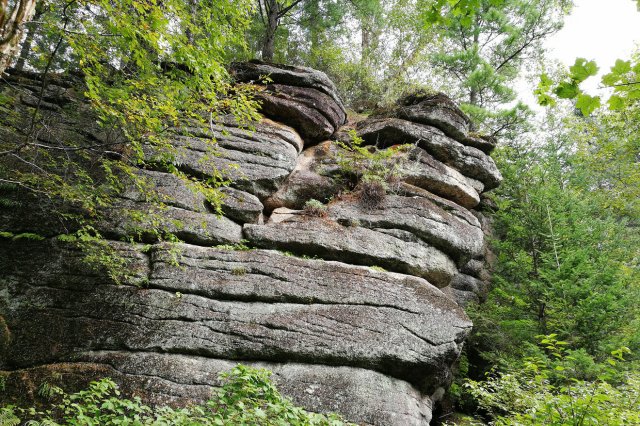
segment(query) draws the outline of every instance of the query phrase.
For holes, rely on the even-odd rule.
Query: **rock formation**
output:
[[[222,216],[216,213],[203,195],[192,192],[183,181],[161,170],[139,170],[166,201],[159,214],[182,243],[170,247],[139,231],[152,223],[136,223],[137,235],[124,211],[155,209],[136,189],[126,189],[98,227],[111,239],[109,246],[127,261],[128,279],[117,285],[102,271],[89,268],[77,248],[55,237],[68,229],[39,210],[36,200],[0,210],[0,230],[36,233],[45,238],[39,241],[0,239],[0,369],[8,390],[1,398],[35,397],[39,383],[57,376],[69,385],[109,375],[127,391],[155,403],[178,403],[203,400],[217,383],[217,374],[240,362],[270,369],[282,392],[307,409],[320,412],[336,411],[355,423],[378,425],[429,425],[433,407],[451,381],[451,369],[472,326],[462,307],[483,297],[489,279],[484,263],[486,255],[482,192],[496,187],[502,178],[490,156],[492,141],[469,134],[469,119],[444,95],[414,95],[400,100],[396,108],[357,123],[354,128],[371,150],[397,149],[395,177],[379,202],[366,204],[340,167],[343,144],[332,141],[346,122],[346,113],[333,85],[323,73],[309,69],[253,62],[233,65],[231,70],[237,81],[261,85],[264,75],[270,79],[259,91],[264,118],[249,132],[225,118],[211,127],[177,129],[172,139],[177,169],[198,177],[229,169]],[[95,132],[71,118],[60,104],[78,102],[62,79],[53,78],[47,90],[50,120],[65,124],[64,131],[75,138],[97,137]],[[18,110],[27,106],[38,76],[14,73],[9,79],[23,92]],[[204,144],[214,137],[218,155],[208,158]],[[316,211],[304,206],[311,198],[327,204]],[[140,243],[124,243],[121,238],[137,236]],[[149,165],[159,152],[148,149]],[[11,137],[11,131],[3,129],[2,137]]]

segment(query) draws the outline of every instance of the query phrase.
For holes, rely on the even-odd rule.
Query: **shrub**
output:
[[[136,397],[132,400],[123,398],[116,384],[108,378],[91,383],[88,389],[69,395],[59,388],[51,387],[52,393],[57,402],[49,410],[37,411],[33,408],[25,409],[12,406],[0,408],[0,425],[17,425],[27,418],[29,426],[110,426],[121,425],[186,426],[200,425],[204,426],[237,425],[299,425],[338,426],[346,424],[337,414],[322,415],[308,412],[296,406],[288,399],[282,396],[270,380],[271,373],[267,370],[238,365],[229,372],[220,375],[224,385],[215,391],[207,404],[175,409],[167,406],[152,408],[142,403],[140,398]]]
[[[491,424],[500,426],[513,425],[541,426],[546,425],[606,425],[610,426],[640,424],[640,375],[636,372],[624,374],[615,368],[629,349],[623,348],[612,352],[612,357],[607,360],[608,368],[602,368],[599,376],[593,380],[582,380],[575,377],[585,374],[575,368],[586,365],[591,372],[595,366],[584,358],[584,352],[565,349],[566,343],[556,339],[556,335],[552,334],[547,336],[541,336],[540,342],[546,352],[546,356],[529,357],[519,366],[500,372],[491,372],[485,381],[480,382],[468,380],[465,385],[465,389],[476,401],[480,410],[493,420]]]
[[[327,206],[321,202],[315,199],[309,199],[304,205],[304,210],[303,208],[304,213],[310,216],[319,217],[327,217]]]
[[[351,139],[349,143],[335,141],[340,149],[337,160],[341,175],[351,183],[366,207],[371,208],[377,207],[384,199],[387,193],[393,189],[392,185],[401,179],[401,166],[406,160],[404,145],[383,149],[372,146],[364,146],[364,141],[356,134],[355,130],[351,130],[349,134]]]

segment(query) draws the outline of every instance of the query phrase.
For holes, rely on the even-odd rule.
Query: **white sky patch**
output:
[[[583,88],[589,92],[602,92],[596,89],[600,86],[601,76],[607,73],[617,59],[628,59],[633,51],[637,48],[640,41],[640,13],[637,9],[637,2],[630,0],[577,0],[571,14],[565,18],[565,24],[562,30],[548,39],[545,45],[548,51],[547,60],[558,61],[567,67],[572,66],[576,58],[580,57],[596,61],[599,67],[599,73],[597,77],[590,78],[583,84]],[[532,93],[537,84],[537,77],[533,83],[522,80],[516,85],[520,99],[534,108],[536,101]]]

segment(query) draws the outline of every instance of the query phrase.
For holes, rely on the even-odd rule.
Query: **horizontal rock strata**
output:
[[[502,178],[489,154],[496,141],[469,132],[472,123],[447,96],[420,93],[403,98],[392,108],[344,128],[347,115],[333,83],[322,73],[305,67],[290,67],[255,61],[231,65],[230,73],[237,82],[256,84],[263,117],[250,131],[227,116],[210,123],[188,122],[170,132],[167,146],[145,145],[146,168],[138,170],[139,184],[123,189],[95,225],[105,237],[103,255],[117,266],[120,285],[113,281],[114,271],[86,261],[86,254],[60,236],[76,230],[79,224],[51,213],[55,211],[79,213],[80,208],[30,196],[16,188],[0,189],[0,196],[11,201],[0,205],[0,230],[12,232],[0,240],[0,371],[7,391],[0,394],[0,403],[38,399],[37,387],[63,376],[64,384],[76,389],[99,377],[113,377],[127,395],[140,395],[148,403],[179,404],[205,401],[221,373],[240,363],[270,369],[280,391],[310,411],[339,413],[360,425],[429,425],[433,407],[452,380],[452,370],[472,325],[461,307],[484,300],[490,279],[487,266],[492,256],[485,243],[491,220],[484,213],[494,208],[484,192],[496,187]],[[52,75],[41,103],[51,129],[43,138],[68,138],[82,144],[109,141],[126,144],[118,130],[96,127],[87,104],[78,101],[81,81]],[[0,137],[18,137],[29,118],[42,82],[38,74],[13,72],[8,78],[13,86],[0,85],[0,89],[16,96],[15,119],[10,123],[0,120]],[[365,182],[345,165],[364,160],[344,147],[352,142],[347,130],[354,128],[372,154],[388,148],[385,162],[376,165],[394,169],[383,182]],[[220,190],[221,207],[195,188],[194,181],[229,180]],[[384,189],[375,202],[365,200],[366,185]],[[183,242],[176,244],[158,243],[168,231]],[[40,235],[35,240],[10,236],[26,232]]]

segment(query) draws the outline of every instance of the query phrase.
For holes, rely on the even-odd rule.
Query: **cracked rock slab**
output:
[[[471,126],[471,121],[467,115],[447,96],[442,93],[431,94],[425,93],[416,93],[400,98],[397,102],[397,107],[391,114],[392,116],[414,122],[433,126],[441,130],[446,134],[457,140],[461,141],[465,139]]]
[[[458,216],[440,207],[429,199],[421,197],[406,197],[394,195],[387,195],[380,205],[373,208],[367,208],[356,202],[349,200],[339,200],[328,205],[328,216],[346,224],[355,221],[361,226],[367,228],[376,228],[397,229],[407,231],[420,240],[448,254],[458,263],[464,263],[473,257],[482,253],[483,245],[483,233],[479,223],[472,215]]]
[[[230,71],[236,81],[260,84],[264,77],[268,78],[270,82],[256,96],[261,102],[261,112],[269,117],[296,128],[308,143],[315,143],[330,138],[346,121],[346,112],[335,87],[325,74],[319,71],[303,67],[295,67],[255,61],[230,64]]]
[[[500,184],[502,177],[493,160],[487,154],[476,148],[465,145],[447,136],[441,131],[434,127],[396,118],[375,118],[361,121],[357,125],[357,134],[370,144],[379,144],[384,147],[400,144],[414,144],[422,149],[439,161],[446,165],[455,169],[465,176],[483,182],[486,191],[495,188]]]
[[[302,147],[302,142],[296,132],[285,126],[265,119],[255,124],[254,131],[223,124],[214,124],[207,128],[182,128],[171,139],[172,149],[163,151],[153,147],[146,147],[148,160],[152,163],[166,161],[166,157],[179,168],[189,174],[201,178],[215,177],[220,175],[231,180],[231,186],[254,195],[261,199],[265,198],[277,190],[279,186],[295,167],[297,157]]]
[[[326,141],[306,149],[298,156],[295,168],[275,193],[265,200],[265,206],[269,211],[284,207],[294,209],[302,209],[306,201],[313,199],[325,201],[340,191],[342,187],[337,181],[330,176],[328,172],[337,169],[337,163],[335,159],[337,147],[330,141]]]
[[[157,237],[153,230],[167,231],[173,234],[182,241],[207,246],[221,244],[232,244],[239,243],[242,239],[242,226],[223,216],[219,216],[211,212],[201,213],[170,206],[159,207],[149,203],[122,200],[116,202],[105,214],[105,218],[97,225],[103,234],[119,238],[138,238],[144,241],[155,242]]]
[[[296,216],[287,221],[264,225],[245,225],[244,230],[245,237],[251,244],[262,248],[288,250],[297,253],[333,260],[362,265],[383,267],[388,270],[422,277],[438,287],[445,287],[457,272],[455,264],[447,255],[433,247],[419,242],[407,241],[392,235],[356,226],[344,226],[326,219],[304,216]]]
[[[30,257],[19,256],[35,246],[27,243],[13,248],[15,259],[10,268],[4,260],[2,266],[7,272],[0,282],[9,296],[0,313],[6,319],[12,338],[2,358],[1,368],[6,369],[73,360],[76,353],[86,351],[126,351],[169,353],[241,360],[288,361],[366,368],[412,383],[420,389],[433,390],[450,380],[449,366],[457,356],[470,324],[464,313],[438,290],[422,279],[333,262],[292,258],[270,251],[230,251],[184,245],[180,268],[173,267],[171,254],[158,248],[151,251],[151,260],[125,246],[133,262],[132,270],[149,271],[147,287],[142,289],[127,285],[112,285],[104,275],[89,272],[77,253],[54,244],[39,243],[48,253]]]

